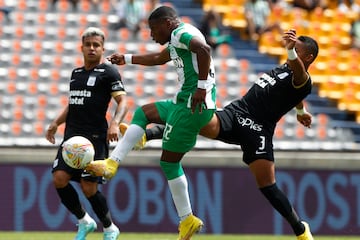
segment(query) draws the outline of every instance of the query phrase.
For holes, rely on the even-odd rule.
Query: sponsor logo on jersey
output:
[[[91,97],[91,91],[83,90],[71,90],[70,93],[70,97]]]
[[[175,49],[172,45],[169,45],[170,56],[173,62],[175,67],[180,68],[184,68],[184,63],[180,56],[177,53]]]
[[[184,64],[182,59],[179,57],[175,58],[174,57],[173,62],[175,67],[180,68],[184,68]]]
[[[84,105],[84,97],[79,98],[77,97],[73,98],[73,97],[69,99],[69,104],[74,105]]]
[[[249,118],[245,118],[240,116],[237,116],[238,123],[242,126],[245,127],[249,127],[249,129],[256,131],[262,131],[263,125],[255,123],[255,121]]]
[[[91,97],[91,91],[83,90],[71,90],[70,93],[69,104],[74,105],[84,105],[84,101],[85,97]]]

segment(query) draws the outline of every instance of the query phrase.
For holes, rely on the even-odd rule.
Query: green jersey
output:
[[[181,23],[177,28],[173,30],[169,44],[167,48],[170,54],[170,56],[178,74],[179,88],[174,97],[173,101],[175,104],[180,103],[186,103],[187,107],[191,108],[191,99],[197,88],[199,78],[198,74],[199,74],[198,63],[196,54],[190,51],[190,42],[193,37],[197,37],[206,43],[205,37],[203,35],[196,27],[186,23]],[[205,102],[208,109],[215,109],[216,107],[215,103],[216,99],[215,88],[215,70],[212,58],[210,62],[210,67],[207,80],[208,82],[213,83],[212,89],[207,89],[207,92]]]
[[[198,108],[193,113],[191,107],[192,97],[197,89],[199,77],[198,63],[196,54],[189,49],[190,42],[193,37],[197,37],[205,43],[205,38],[199,30],[190,24],[182,23],[172,32],[170,41],[167,48],[170,54],[171,59],[175,65],[178,76],[179,88],[173,99],[164,100],[155,102],[156,108],[161,120],[166,123],[162,141],[162,148],[169,151],[184,153],[189,151],[195,146],[198,134],[201,128],[205,126],[212,118],[216,108],[215,102],[216,96],[215,76],[213,60],[211,58],[210,69],[208,75],[207,81],[211,83],[212,87],[207,89],[205,102],[201,114]],[[140,126],[145,129],[148,123],[146,119],[133,117],[132,123]]]

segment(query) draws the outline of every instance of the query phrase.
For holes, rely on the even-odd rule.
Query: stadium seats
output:
[[[67,1],[59,0],[56,11],[51,10],[50,2],[46,0],[29,1],[19,0],[19,5],[13,13],[13,22],[11,26],[7,25],[2,26],[0,30],[0,78],[5,80],[0,82],[0,113],[2,121],[0,125],[0,135],[20,137],[26,136],[34,138],[43,139],[44,129],[62,109],[68,102],[68,81],[73,67],[83,65],[78,39],[81,33],[86,27],[91,25],[100,26],[107,34],[106,48],[108,54],[115,52],[123,52],[133,53],[151,51],[156,51],[164,48],[151,40],[149,29],[141,29],[138,39],[133,40],[130,32],[124,28],[117,31],[108,31],[109,22],[114,21],[110,1],[99,1],[99,11],[94,10],[89,1],[80,0],[78,11],[73,13],[71,4]],[[359,66],[356,61],[350,60],[359,58],[358,52],[345,50],[348,39],[345,33],[348,28],[349,20],[347,16],[331,19],[331,14],[321,17],[334,24],[334,29],[319,24],[323,29],[318,33],[334,34],[332,30],[342,36],[338,39],[329,38],[326,47],[334,44],[334,49],[327,51],[322,49],[320,53],[324,53],[320,64],[309,70],[312,74],[316,73],[312,79],[317,83],[328,81],[332,84],[322,86],[323,94],[341,99],[341,89],[348,87],[349,82],[353,82],[353,76],[358,76]],[[170,98],[177,90],[177,76],[171,64],[149,68],[133,65],[119,67],[129,98],[128,102],[130,110],[126,117],[125,121],[130,122],[136,106],[162,98]],[[222,107],[231,100],[242,96],[257,78],[248,59],[236,59],[234,49],[229,45],[222,45],[215,51],[214,58],[217,72],[218,90],[218,106]],[[318,124],[325,128],[315,128],[311,131],[300,129],[293,116],[289,119],[283,119],[275,131],[275,139],[288,141],[299,140],[308,140],[315,137],[321,139],[330,133],[325,131],[329,124],[321,123],[317,118]],[[204,0],[203,10],[215,6],[222,14],[225,25],[237,28],[241,31],[245,28],[246,23],[243,12],[244,0]],[[327,66],[329,59],[335,59],[339,62],[346,62],[348,66],[337,70],[340,76],[346,75],[346,81],[340,83],[339,76],[334,76],[328,79],[323,77],[328,71]],[[308,18],[304,13],[296,10],[291,12],[283,11],[278,12],[283,24],[290,26],[291,21]],[[273,43],[264,47],[264,52],[282,56],[283,48],[274,49]],[[297,21],[298,33],[312,30],[302,25]],[[266,36],[267,40],[264,44],[278,40],[273,36]],[[182,16],[182,21],[191,22],[195,20],[187,16]],[[59,137],[63,135],[64,125],[58,129]],[[342,103],[347,107],[347,100]],[[339,47],[343,49],[339,55]],[[331,12],[336,17],[337,12]],[[317,30],[315,25],[310,27]]]
[[[276,31],[272,31],[270,32],[266,32],[261,35],[259,41],[259,52],[262,53],[266,53],[273,56],[279,56],[283,55],[285,51],[283,45],[282,47],[280,39],[282,37]]]
[[[21,122],[17,121],[14,120],[11,124],[11,135],[14,136],[20,136],[20,135],[22,132],[22,126]]]
[[[123,41],[123,42],[127,42],[130,38],[131,36],[131,32],[126,28],[122,28],[118,30],[118,35],[119,39]]]
[[[215,56],[221,58],[234,58],[235,56],[234,51],[230,45],[226,44],[222,44],[218,46],[215,51]]]
[[[326,81],[321,82],[319,86],[319,96],[324,97],[325,97],[336,100],[340,99],[343,97],[344,91],[346,87],[346,83],[348,78],[340,75],[332,75],[334,76],[329,76]]]
[[[220,13],[222,13],[223,14],[228,12],[230,5],[228,0],[204,0],[203,3],[203,8],[206,12],[207,11],[214,8],[215,9]]]
[[[11,67],[8,68],[8,72],[7,79],[10,80],[16,80],[17,78],[17,70],[15,68]]]

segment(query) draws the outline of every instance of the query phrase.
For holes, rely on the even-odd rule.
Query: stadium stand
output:
[[[56,9],[52,11],[47,0],[18,0],[18,6],[13,12],[11,24],[2,25],[0,29],[1,38],[0,43],[0,93],[1,118],[0,131],[0,146],[25,145],[49,146],[44,139],[44,130],[53,118],[67,103],[68,78],[73,67],[82,65],[79,49],[78,37],[87,26],[98,26],[106,31],[108,38],[105,46],[108,54],[117,51],[131,53],[156,50],[162,47],[152,41],[148,29],[141,30],[137,39],[131,39],[129,32],[125,28],[118,31],[109,30],[108,26],[116,17],[109,0],[104,0],[99,3],[99,11],[94,10],[85,0],[81,1],[77,12],[69,10],[67,1],[60,1]],[[360,132],[357,122],[349,121],[350,115],[347,111],[353,112],[360,109],[352,100],[358,98],[353,95],[360,83],[360,70],[354,76],[341,71],[338,75],[324,75],[329,69],[329,59],[334,60],[335,56],[343,63],[354,57],[359,58],[358,52],[349,51],[344,45],[345,40],[333,44],[331,55],[322,53],[315,68],[310,70],[316,83],[314,93],[306,100],[307,108],[315,115],[312,129],[304,129],[296,121],[294,112],[290,112],[280,121],[275,133],[276,149],[355,149],[360,141]],[[266,35],[266,41],[260,40],[259,46],[241,37],[243,24],[241,16],[243,0],[227,1],[205,0],[201,1],[184,0],[164,2],[175,6],[185,21],[199,24],[204,10],[213,5],[224,15],[224,24],[234,24],[232,34],[234,44],[221,46],[214,54],[218,81],[218,102],[220,108],[233,99],[243,95],[255,80],[258,74],[271,68],[284,59],[282,48],[272,49],[276,44],[277,36]],[[119,67],[130,99],[129,103],[130,111],[125,120],[129,122],[136,107],[156,98],[170,98],[176,90],[177,75],[168,70],[174,66],[170,63],[163,66],[149,68],[133,65]],[[199,137],[199,148],[235,148],[233,146]],[[298,12],[291,14],[285,12],[281,14],[283,23],[290,25],[292,20],[298,18]],[[334,25],[336,31],[342,28],[337,21],[329,21],[327,14],[325,20]],[[358,69],[358,65],[348,63],[345,67],[353,72]],[[315,16],[307,17],[310,21],[326,14],[317,12]],[[57,137],[61,140],[63,131],[62,126]],[[354,113],[360,123],[360,113]],[[149,147],[158,147],[159,145],[149,143]],[[346,39],[347,35],[342,31],[341,36]],[[266,46],[262,45],[268,42],[273,41]],[[229,1],[237,6],[229,5]]]

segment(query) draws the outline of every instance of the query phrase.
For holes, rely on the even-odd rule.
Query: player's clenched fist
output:
[[[122,65],[126,63],[125,60],[125,58],[123,54],[122,54],[115,53],[107,57],[107,60],[111,62],[113,64]]]

